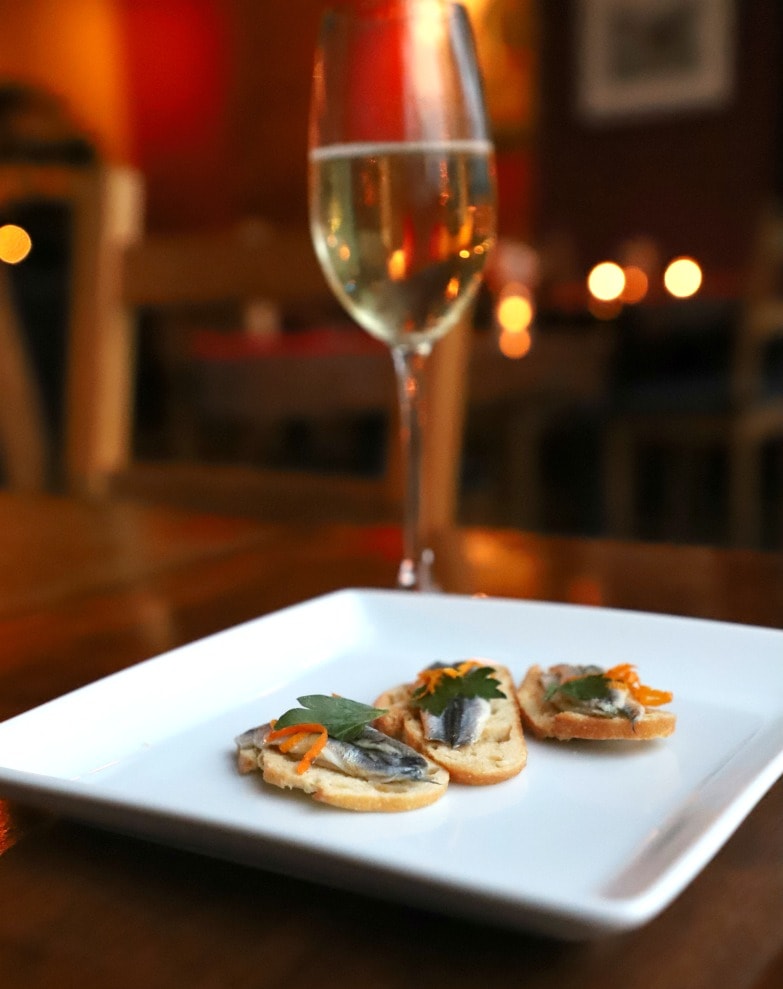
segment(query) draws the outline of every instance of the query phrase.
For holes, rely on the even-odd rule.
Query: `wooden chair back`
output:
[[[6,487],[19,491],[41,491],[47,483],[47,468],[49,449],[40,392],[19,322],[8,276],[7,265],[0,261],[0,463],[2,467],[0,474]]]
[[[645,416],[620,416],[609,426],[607,439],[606,482],[607,528],[613,536],[638,536],[636,501],[636,454],[645,441],[677,455],[676,470],[667,480],[671,516],[683,521],[675,536],[694,531],[694,504],[707,488],[699,469],[699,452],[720,451],[727,464],[727,506],[721,539],[738,547],[777,548],[783,539],[783,509],[777,508],[778,520],[771,519],[764,492],[764,454],[774,443],[783,456],[783,210],[779,204],[771,204],[760,215],[756,239],[747,267],[745,284],[732,321],[731,343],[725,361],[725,400],[715,410],[695,408],[675,414],[652,413]]]
[[[783,341],[783,206],[771,203],[763,211],[759,221],[756,241],[748,272],[742,324],[738,342],[734,375],[735,403],[742,409],[756,409],[770,398],[783,401],[783,383],[779,383],[779,387],[770,389],[769,366],[770,349],[779,341]]]
[[[733,434],[730,501],[734,544],[748,546],[783,546],[783,497],[778,497],[777,520],[765,519],[763,467],[765,448],[774,444],[783,464],[783,205],[774,202],[765,207],[760,218],[755,248],[749,268],[747,291],[738,339],[733,385],[736,413]],[[776,535],[764,536],[771,521]]]
[[[48,162],[0,163],[0,206],[7,207],[35,202],[63,204],[70,216],[70,243],[67,247],[72,262],[67,293],[66,340],[62,349],[68,353],[68,367],[60,370],[66,381],[75,364],[71,358],[71,341],[82,336],[77,328],[94,306],[95,268],[103,253],[96,236],[104,229],[106,219],[103,207],[96,202],[96,190],[106,182],[106,175],[114,170],[92,164]],[[5,463],[4,485],[17,490],[41,490],[52,484],[59,471],[54,466],[58,459],[45,415],[43,393],[10,282],[10,268],[0,262],[0,405],[0,441]]]

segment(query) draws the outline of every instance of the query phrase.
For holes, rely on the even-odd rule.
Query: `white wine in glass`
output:
[[[324,16],[315,67],[309,146],[310,212],[314,248],[332,289],[344,308],[366,331],[390,345],[398,384],[406,501],[399,588],[430,589],[432,556],[422,524],[422,425],[427,358],[436,340],[450,330],[465,314],[474,299],[495,234],[494,158],[469,20],[461,5],[440,0],[369,0],[352,10],[330,11]]]

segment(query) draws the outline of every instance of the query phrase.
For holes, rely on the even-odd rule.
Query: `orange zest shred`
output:
[[[273,723],[273,729],[267,736],[267,741],[273,742],[284,739],[279,747],[282,752],[286,753],[299,742],[309,735],[316,734],[316,738],[304,754],[296,768],[296,772],[301,775],[309,769],[313,761],[323,749],[328,739],[327,729],[321,723],[300,723],[275,730]]]
[[[481,666],[480,663],[474,660],[467,660],[453,667],[443,667],[435,669],[427,669],[420,671],[417,677],[417,685],[423,687],[425,695],[434,693],[443,677],[457,678],[463,675],[473,668]]]
[[[628,690],[636,701],[647,707],[658,706],[668,703],[673,699],[673,693],[666,691],[656,690],[641,683],[635,667],[631,664],[625,663],[613,667],[605,672],[605,676],[611,681],[618,684]]]

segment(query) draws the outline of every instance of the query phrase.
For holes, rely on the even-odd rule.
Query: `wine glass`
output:
[[[346,311],[369,333],[390,345],[398,388],[405,491],[403,554],[396,583],[400,589],[427,590],[433,587],[432,550],[428,543],[422,485],[422,461],[426,367],[433,344],[463,318],[474,299],[495,234],[495,194],[494,161],[470,23],[462,5],[443,0],[370,0],[352,8],[325,12],[315,62],[309,137],[310,223],[315,250],[329,284]]]

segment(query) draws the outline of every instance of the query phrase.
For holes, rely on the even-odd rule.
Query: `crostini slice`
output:
[[[594,665],[558,664],[545,669],[536,664],[530,668],[518,688],[517,695],[524,725],[536,738],[563,740],[609,740],[622,739],[640,741],[668,737],[675,731],[676,714],[659,708],[673,700],[671,692],[655,690],[641,683],[633,664],[623,664],[607,669]]]
[[[238,771],[243,774],[260,771],[265,782],[284,789],[299,789],[318,801],[347,810],[393,812],[410,810],[430,805],[444,796],[449,781],[448,772],[398,740],[391,738],[371,725],[369,721],[385,712],[349,699],[323,695],[308,695],[297,699],[304,707],[291,709],[276,720],[244,732],[236,738]]]
[[[471,785],[485,785],[499,783],[519,774],[526,765],[527,751],[512,675],[505,666],[472,659],[452,665],[436,664],[421,672],[415,682],[394,687],[378,697],[375,705],[388,710],[373,723],[381,730],[405,742],[426,757],[448,771],[451,781]]]

